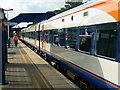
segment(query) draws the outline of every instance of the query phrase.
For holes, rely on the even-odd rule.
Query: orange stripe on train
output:
[[[119,15],[120,13],[120,8],[119,3],[120,5],[120,0],[107,0],[106,2],[101,5],[98,5],[93,8],[96,8],[106,12],[112,16],[117,20],[115,21],[120,21]]]
[[[0,28],[2,28],[3,24],[1,22],[0,24]]]
[[[44,45],[44,38],[43,40],[44,36],[42,36],[42,52],[44,53],[45,50]],[[42,25],[42,35],[44,32],[44,25]]]

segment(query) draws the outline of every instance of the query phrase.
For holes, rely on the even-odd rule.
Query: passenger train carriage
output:
[[[93,0],[84,4],[62,13],[52,17],[49,19],[23,29],[21,32],[22,36],[21,35],[21,40],[28,44],[33,48],[46,57],[46,60],[49,60],[49,62],[54,62],[57,68],[61,69],[61,70],[80,85],[80,87],[89,88],[113,88],[120,89],[120,16],[119,18],[120,11],[119,0]]]

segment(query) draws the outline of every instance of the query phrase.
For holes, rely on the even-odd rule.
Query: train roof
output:
[[[71,9],[59,14],[54,16],[47,20],[42,22],[43,23],[52,21],[56,19],[57,19],[70,15],[81,11],[82,10],[90,8],[98,5],[101,4],[108,2],[117,2],[117,4],[120,0],[92,0],[88,2],[76,7]],[[119,5],[114,6],[116,7]],[[119,8],[119,7],[118,6],[118,8]],[[112,9],[112,8],[111,7],[111,9]]]
[[[64,16],[62,15],[66,15],[77,10],[79,10],[91,5],[92,5],[98,2],[99,1],[101,0],[92,0],[88,2],[78,6],[66,11],[59,14],[50,18],[49,20],[59,17]]]

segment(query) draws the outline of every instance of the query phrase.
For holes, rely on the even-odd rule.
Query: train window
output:
[[[79,40],[79,50],[87,52],[90,52],[91,50],[91,36],[92,28],[82,28],[84,29],[80,29]]]
[[[38,31],[35,31],[35,39],[39,40],[38,39]]]
[[[107,56],[105,57],[115,58],[116,50],[116,41],[117,37],[116,39],[117,33],[117,24],[103,24],[105,25],[101,25],[97,26],[96,42],[97,43],[96,46],[96,52],[98,55]]]
[[[29,32],[28,32],[26,34],[26,38],[27,36],[30,40],[31,37],[31,33]]]
[[[29,37],[30,40],[32,36],[31,37],[31,32],[27,32],[27,35],[25,36]]]
[[[59,41],[58,30],[54,30],[53,33],[54,40],[54,44],[57,44],[58,46]]]
[[[50,30],[49,35],[49,43],[51,43],[52,45],[53,41],[53,32],[54,31]]]
[[[30,33],[28,32],[26,32],[25,35],[27,37],[30,39]]]
[[[37,40],[41,39],[40,38],[40,31],[37,31],[36,34]]]
[[[70,49],[71,48],[75,49],[76,43],[76,28],[68,28],[67,31],[67,45]]]
[[[25,37],[27,37],[27,32],[25,32]]]
[[[65,46],[65,38],[66,32],[65,34],[65,29],[61,29],[59,30],[60,36],[60,46]]]
[[[71,16],[71,20],[73,21],[73,16]]]
[[[32,34],[32,39],[35,39],[35,32],[31,32]]]
[[[24,38],[26,36],[24,34],[26,33],[21,33],[21,37]]]
[[[33,40],[34,38],[34,32],[31,32],[31,36]]]
[[[33,33],[32,32],[28,32],[27,35],[30,39],[33,38]]]
[[[49,31],[47,31],[49,30],[45,31],[45,42],[49,43]]]
[[[64,22],[64,19],[62,19],[62,22]]]
[[[87,11],[83,13],[83,16],[88,16],[88,11]]]
[[[26,38],[27,36],[30,40],[30,33],[28,31],[26,34]]]
[[[40,31],[40,41],[42,41],[42,31]]]

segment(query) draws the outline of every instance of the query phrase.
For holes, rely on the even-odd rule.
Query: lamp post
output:
[[[13,9],[4,9],[4,11],[7,11],[7,22],[8,34],[8,48],[10,48],[10,42],[9,29],[9,22],[8,17],[9,19],[8,12],[9,11],[13,11]]]

